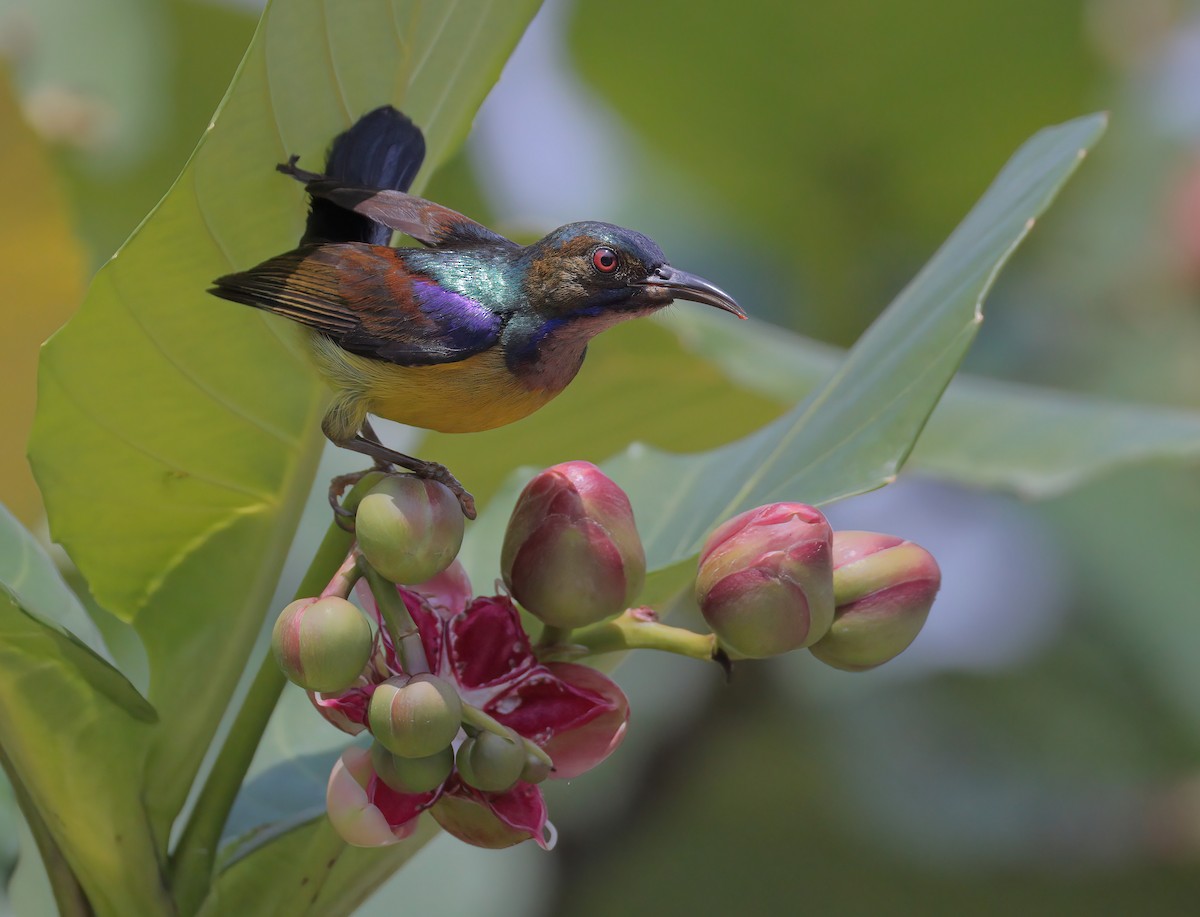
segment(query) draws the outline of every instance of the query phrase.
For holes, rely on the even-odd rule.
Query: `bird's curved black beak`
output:
[[[673,299],[681,299],[710,305],[731,313],[742,319],[748,318],[745,313],[734,299],[715,285],[700,277],[667,265],[662,265],[649,274],[641,284],[647,287],[652,293],[661,291]]]

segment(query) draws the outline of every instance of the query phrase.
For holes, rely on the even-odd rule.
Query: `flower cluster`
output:
[[[720,645],[733,658],[762,658],[806,647],[819,661],[851,672],[873,668],[892,659],[910,645],[922,628],[940,585],[940,571],[932,555],[920,546],[895,536],[855,531],[833,531],[823,514],[811,505],[781,502],[750,510],[724,523],[709,536],[701,552],[695,590],[696,600]]]
[[[513,604],[506,596],[472,597],[465,575],[457,563],[436,579],[415,588],[394,587],[417,626],[431,672],[453,685],[460,700],[543,750],[553,763],[550,778],[570,778],[589,770],[610,754],[624,737],[629,711],[625,696],[610,679],[589,667],[568,663],[539,664]],[[405,758],[384,747],[379,737],[386,727],[370,721],[374,695],[394,677],[406,675],[386,627],[379,627],[380,648],[373,666],[354,686],[336,694],[310,693],[315,705],[330,722],[353,735],[370,728],[377,740],[372,751],[353,746],[344,753],[330,780],[327,802],[334,825],[349,843],[374,847],[405,837],[414,830],[417,816],[427,808],[446,831],[472,844],[490,847],[507,846],[529,838],[545,846],[546,808],[535,781],[547,773],[521,773],[528,766],[526,749],[520,744],[516,772],[505,787],[481,789],[482,775],[463,778],[464,744],[500,734],[481,730],[473,737],[457,729],[451,742],[459,764],[446,767],[433,787],[406,784],[402,771]],[[359,585],[359,598],[378,622],[382,620],[373,594]]]
[[[647,606],[633,607],[645,581],[646,560],[627,495],[590,462],[567,462],[536,475],[517,500],[501,549],[500,566],[507,594],[475,596],[457,557],[464,533],[458,502],[444,486],[409,475],[386,475],[359,499],[347,498],[355,514],[356,545],[322,595],[292,602],[276,621],[272,647],[287,678],[306,689],[317,710],[337,728],[372,741],[347,747],[330,775],[326,804],[333,827],[351,845],[381,846],[409,836],[426,810],[446,831],[473,845],[502,848],[528,839],[549,847],[554,836],[538,784],[546,778],[573,778],[600,763],[621,743],[629,718],[629,703],[614,681],[580,661],[602,653],[647,647],[720,662],[774,656],[806,647],[821,662],[852,672],[880,665],[907,648],[923,625],[941,580],[938,566],[926,550],[897,537],[864,532],[834,532],[819,510],[801,503],[778,503],[747,511],[718,526],[701,549],[694,594],[711,634],[667,625]],[[536,643],[526,634],[518,606],[544,625]],[[354,591],[365,614],[348,599]]]

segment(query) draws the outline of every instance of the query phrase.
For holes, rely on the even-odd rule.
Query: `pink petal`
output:
[[[371,802],[383,815],[387,822],[394,830],[413,822],[420,813],[431,806],[441,792],[441,788],[419,794],[406,794],[395,791],[373,774],[372,779],[367,788],[367,795]]]
[[[455,776],[446,783],[446,791],[430,811],[444,830],[465,842],[476,846],[495,849],[508,847],[532,838],[546,850],[550,846],[546,838],[546,807],[540,791],[529,783],[519,783],[503,794],[483,793],[467,786]]]
[[[577,691],[586,691],[604,699],[596,708],[598,714],[569,729],[557,732],[542,746],[554,762],[555,769],[551,776],[556,779],[569,779],[587,771],[605,759],[617,748],[624,738],[630,714],[629,703],[623,692],[612,680],[593,668],[577,664],[560,662],[547,665],[550,672]]]
[[[327,789],[327,812],[332,826],[340,837],[354,847],[375,847],[391,845],[410,835],[416,828],[415,813],[408,821],[392,824],[381,809],[372,802],[368,790],[372,782],[377,783],[370,761],[370,753],[365,749],[353,746],[345,751],[332,768]]]
[[[412,591],[424,596],[436,612],[444,618],[449,618],[462,612],[470,601],[473,595],[472,588],[465,569],[459,561],[455,560],[446,570],[426,582],[410,587]]]
[[[308,697],[321,716],[337,728],[351,735],[357,735],[366,728],[367,713],[371,692],[363,688],[356,687],[340,695],[324,695],[308,691]]]
[[[629,714],[627,698],[609,678],[589,667],[566,663],[553,663],[549,667],[540,666],[509,689],[497,695],[484,706],[485,711],[502,723],[545,748],[555,763],[554,778],[571,778],[593,767],[614,750],[623,738]]]
[[[479,597],[447,625],[448,653],[453,677],[465,688],[474,689],[514,679],[533,666],[535,662],[528,637],[522,627],[516,609],[506,596]]]

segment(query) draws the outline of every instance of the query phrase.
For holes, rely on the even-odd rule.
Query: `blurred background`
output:
[[[548,794],[560,845],[549,856],[529,846],[493,854],[441,838],[361,913],[393,914],[398,906],[502,915],[783,914],[1195,914],[1200,894],[1200,485],[1194,467],[1135,466],[1038,505],[913,477],[830,510],[836,527],[891,531],[925,544],[943,564],[944,586],[925,631],[899,660],[878,671],[849,676],[798,657],[739,666],[727,685],[714,668],[635,653],[616,673],[635,711],[627,743],[607,765]],[[671,258],[731,290],[753,315],[841,346],[849,345],[937,248],[1019,144],[1040,127],[1102,108],[1113,112],[1108,135],[1003,274],[966,369],[985,375],[1196,410],[1200,395],[1200,4],[1162,0],[909,0],[903,3],[743,0],[733,9],[676,0],[548,0],[480,113],[468,144],[425,193],[520,238],[584,217],[635,226],[656,238]],[[210,119],[253,31],[259,4],[186,0],[0,0],[0,174],[7,178],[0,225],[6,385],[0,387],[0,499],[35,526],[41,511],[24,460],[38,344],[73,312],[90,278],[168,188]],[[715,415],[696,446],[737,437],[778,409],[765,403]],[[12,863],[13,839],[1,836],[3,862]],[[621,348],[616,331],[593,346]]]

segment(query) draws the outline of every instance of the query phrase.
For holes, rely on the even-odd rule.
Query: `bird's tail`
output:
[[[334,140],[326,161],[325,174],[345,184],[358,187],[406,191],[415,179],[425,156],[425,142],[421,130],[405,115],[390,105],[384,105],[366,114]],[[391,235],[390,229],[366,217],[343,208],[329,201],[313,198],[302,242],[364,242],[372,244],[387,244]]]

